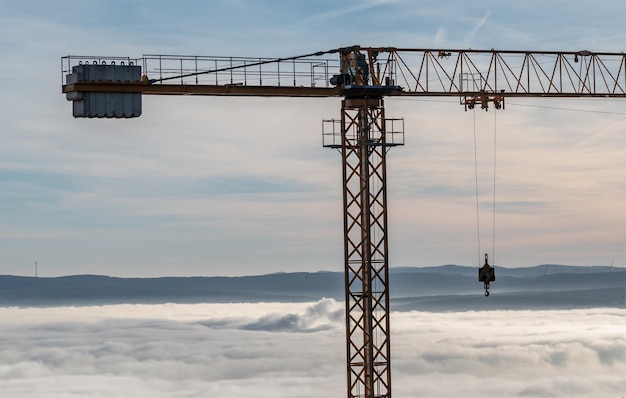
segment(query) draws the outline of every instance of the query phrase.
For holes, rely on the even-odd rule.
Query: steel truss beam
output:
[[[584,51],[532,51],[413,49],[363,47],[355,46],[351,50],[352,58],[362,56],[368,69],[365,74],[369,80],[363,84],[399,87],[403,89],[390,95],[427,96],[466,96],[478,94],[482,92],[502,94],[506,96],[553,97],[607,96],[612,97],[626,97],[626,55],[622,53],[605,53]]]

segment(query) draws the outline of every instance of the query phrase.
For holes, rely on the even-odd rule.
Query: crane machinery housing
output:
[[[404,119],[386,118],[384,97],[456,97],[465,109],[504,108],[506,97],[626,97],[626,54],[584,51],[517,51],[432,49],[352,46],[286,58],[256,58],[248,57],[146,55],[138,58],[86,56],[66,56],[61,59],[62,91],[72,103],[74,117],[127,118],[141,116],[141,95],[261,96],[266,97],[341,97],[341,118],[324,120],[322,126],[323,146],[341,152],[342,168],[347,372],[347,398],[391,398],[388,240],[386,154],[390,148],[404,144]]]

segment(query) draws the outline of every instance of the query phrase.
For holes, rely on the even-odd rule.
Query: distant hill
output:
[[[317,300],[323,297],[339,298],[343,283],[339,273],[321,272],[319,273],[287,273],[238,277],[173,277],[151,278],[121,278],[92,275],[82,275],[48,278],[0,276],[0,305],[83,305],[117,303],[157,303],[172,302],[183,303],[206,302],[244,302],[255,301],[299,302]]]
[[[626,271],[620,268],[544,265],[527,268],[496,268],[497,280],[491,284],[491,297],[483,297],[482,283],[477,282],[477,268],[452,265],[433,267],[399,267],[390,269],[390,290],[392,310],[417,310],[450,311],[492,309],[613,307],[625,307]],[[0,276],[0,306],[27,306],[94,305],[124,303],[148,303],[249,302],[301,302],[318,300],[323,297],[344,300],[343,272],[324,272],[308,273],[300,272],[238,277],[174,277],[152,278],[120,278],[92,275],[83,275],[49,278]]]

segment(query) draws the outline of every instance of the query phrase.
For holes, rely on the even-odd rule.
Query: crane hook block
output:
[[[495,269],[488,264],[488,256],[489,255],[485,254],[485,263],[478,271],[478,281],[484,283],[485,296],[489,296],[490,281],[491,282],[495,281]]]

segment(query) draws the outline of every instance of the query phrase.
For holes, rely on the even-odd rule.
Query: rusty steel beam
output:
[[[88,83],[77,83],[62,86],[62,93],[79,92],[103,92],[126,93],[140,93],[144,95],[187,95],[210,96],[246,96],[269,97],[340,97],[340,89],[335,87],[328,88],[324,87],[255,86],[233,85],[195,85],[134,83],[112,82],[90,82]]]
[[[366,73],[373,84],[396,86],[403,89],[390,95],[417,96],[472,96],[482,92],[512,97],[626,97],[626,57],[625,53],[580,51],[531,51],[406,49],[367,47],[355,47],[342,54],[344,58],[356,59],[361,56],[369,60]]]

